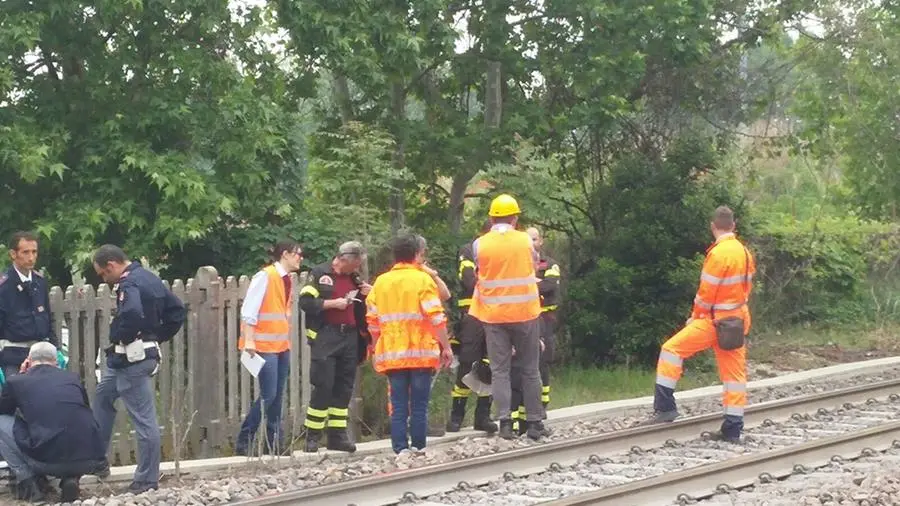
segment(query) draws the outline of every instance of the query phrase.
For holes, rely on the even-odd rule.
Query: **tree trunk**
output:
[[[405,151],[407,140],[406,115],[406,89],[402,82],[395,81],[392,87],[391,109],[392,113],[393,132],[395,140],[395,148],[392,159],[393,167],[398,170],[405,168]],[[396,234],[403,226],[405,220],[404,213],[404,181],[396,178],[390,199],[390,214],[392,234]]]
[[[354,117],[348,82],[347,77],[341,73],[334,73],[333,83],[334,95],[340,110],[342,125],[346,126]]]

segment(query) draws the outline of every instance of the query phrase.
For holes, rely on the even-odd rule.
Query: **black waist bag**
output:
[[[744,320],[739,317],[729,317],[713,321],[715,327],[718,347],[723,350],[728,351],[734,350],[740,348],[744,345],[745,338],[744,333]]]

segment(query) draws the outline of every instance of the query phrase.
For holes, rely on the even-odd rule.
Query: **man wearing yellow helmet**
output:
[[[500,423],[499,436],[506,439],[516,438],[512,428],[510,371],[514,352],[516,360],[522,371],[522,387],[527,419],[527,437],[536,440],[547,433],[542,422],[541,385],[539,370],[540,344],[540,301],[536,275],[536,268],[539,258],[529,235],[515,229],[520,211],[519,205],[512,196],[503,193],[492,201],[489,211],[492,229],[473,243],[473,253],[478,277],[469,314],[483,323],[492,378],[492,393]]]

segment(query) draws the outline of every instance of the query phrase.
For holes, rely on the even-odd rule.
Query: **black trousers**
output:
[[[473,362],[486,359],[487,353],[483,323],[467,313],[462,319],[458,327],[457,337],[460,342],[458,355],[459,365],[457,369],[456,382],[451,393],[452,398],[467,398],[471,391],[467,385],[462,382],[462,378],[471,371]]]
[[[352,395],[358,361],[358,337],[356,328],[348,326],[325,325],[310,344],[311,354],[310,381],[311,385],[311,396],[304,425],[310,430],[335,429],[343,429],[347,427],[348,415],[348,408]]]

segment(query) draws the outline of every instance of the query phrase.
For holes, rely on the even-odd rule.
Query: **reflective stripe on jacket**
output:
[[[750,312],[747,304],[752,288],[752,278],[756,270],[753,257],[742,243],[732,234],[724,234],[708,250],[701,274],[699,287],[694,300],[692,315],[693,319],[710,318],[720,319],[735,316],[743,318],[745,322],[745,333],[750,331]]]
[[[397,263],[387,272],[378,277],[367,297],[367,320],[369,331],[375,340],[373,365],[378,374],[400,369],[435,368],[439,367],[440,351],[437,332],[446,325],[446,317],[439,296],[436,284],[430,276],[415,265],[406,263]]]
[[[478,279],[473,296],[473,300],[469,313],[484,323],[512,323],[529,321],[539,317],[541,310],[535,268],[536,253],[533,248],[530,236],[507,225],[495,225],[490,232],[476,240],[473,247]]]
[[[254,335],[254,341],[257,353],[278,353],[290,349],[290,342],[289,325],[291,314],[291,305],[292,301],[287,299],[283,280],[274,266],[270,265],[262,270],[269,276],[265,294],[258,315]],[[242,323],[242,331],[238,346],[242,350],[244,346],[244,330],[247,323]]]

